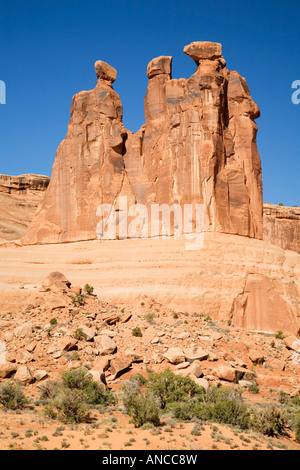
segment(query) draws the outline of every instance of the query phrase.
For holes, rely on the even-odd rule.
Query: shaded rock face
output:
[[[21,241],[26,244],[63,242],[96,238],[97,208],[100,204],[115,204],[118,196],[127,196],[131,203],[138,203],[149,207],[153,204],[204,204],[204,230],[237,234],[261,239],[263,234],[262,213],[262,188],[260,159],[256,145],[257,127],[254,120],[259,116],[259,109],[252,99],[245,79],[236,72],[227,70],[220,43],[197,42],[185,47],[184,52],[196,62],[197,69],[189,79],[172,79],[172,56],[161,56],[152,60],[147,67],[148,86],[144,101],[145,111],[145,125],[135,134],[125,130],[122,123],[122,107],[119,95],[111,88],[117,74],[114,68],[98,60],[95,65],[98,82],[94,90],[81,92],[73,97],[69,127],[66,139],[62,142],[57,151],[50,185],[30,229]]]
[[[264,214],[263,219],[263,225],[264,239],[276,245],[280,246],[284,249],[292,250],[300,253],[300,207],[287,207],[264,203],[263,210]]]
[[[0,175],[0,241],[8,241],[20,239],[28,229],[31,223],[35,213],[40,203],[49,184],[50,178],[46,176],[29,174],[17,176]]]

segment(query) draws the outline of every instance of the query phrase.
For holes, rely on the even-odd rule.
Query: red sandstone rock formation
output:
[[[148,87],[145,99],[145,125],[135,134],[125,130],[122,124],[122,106],[119,97],[112,87],[117,74],[114,68],[99,60],[95,65],[98,82],[94,90],[81,92],[73,97],[68,134],[57,150],[50,186],[29,230],[22,240],[24,244],[63,242],[96,238],[97,208],[101,204],[113,204],[122,217],[122,212],[117,203],[117,196],[128,196],[130,203],[140,203],[148,207],[152,204],[204,204],[204,230],[236,234],[262,239],[262,189],[260,160],[256,145],[257,126],[254,121],[259,115],[259,109],[252,99],[246,81],[236,72],[228,72],[219,43],[197,42],[184,47],[184,52],[196,62],[197,69],[190,79],[171,79],[172,57],[162,56],[152,60],[147,67]]]
[[[276,245],[280,246],[284,249],[292,250],[300,253],[300,207],[286,207],[265,203],[263,208],[264,210],[263,224],[264,230],[264,239]]]
[[[96,238],[96,228],[98,220],[96,213],[98,205],[113,202],[121,190],[125,174],[123,157],[126,133],[122,124],[122,107],[119,95],[112,89],[112,84],[116,77],[116,71],[111,66],[99,60],[95,65],[98,81],[96,88],[90,91],[83,91],[74,96],[71,105],[71,116],[67,136],[58,148],[52,172],[51,182],[29,230],[23,239],[24,244],[63,242],[92,239]]]

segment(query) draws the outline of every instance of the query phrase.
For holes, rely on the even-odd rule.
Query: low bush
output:
[[[272,404],[263,409],[254,408],[254,416],[252,420],[252,428],[261,433],[271,437],[275,437],[283,435],[287,435],[287,429],[289,426],[289,417],[286,412],[275,405]]]
[[[86,402],[84,393],[80,390],[76,389],[61,389],[54,399],[53,405],[57,411],[57,417],[61,420],[65,422],[69,422],[78,423],[85,422],[89,421],[90,417],[90,413],[89,408]]]
[[[94,287],[90,286],[92,285],[86,284],[85,284],[83,289],[88,295],[92,295],[94,291]]]
[[[196,384],[194,381],[187,377],[176,375],[168,369],[162,373],[150,373],[147,380],[147,386],[148,390],[160,399],[162,409],[168,408],[168,406],[174,403],[184,402],[191,397],[196,397],[201,400],[205,394],[205,389]]]
[[[72,302],[75,306],[81,306],[85,304],[85,296],[82,294],[77,294],[71,298]]]
[[[143,336],[141,331],[140,327],[136,327],[132,329],[132,335],[136,337],[141,337]]]
[[[127,380],[121,388],[122,397],[124,406],[127,413],[130,416],[135,427],[140,427],[146,423],[150,423],[157,427],[160,423],[160,419],[159,416],[161,407],[158,398],[152,394],[149,390],[143,393],[138,382],[133,380]]]
[[[10,382],[6,383],[0,384],[0,402],[4,407],[6,409],[15,410],[24,408],[28,401],[25,396],[21,388],[18,384],[14,384]]]

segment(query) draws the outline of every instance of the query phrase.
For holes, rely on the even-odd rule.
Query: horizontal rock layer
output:
[[[284,249],[292,250],[300,253],[300,207],[286,207],[265,203],[263,207],[263,225],[264,239],[269,241],[274,244],[280,246]]]
[[[31,175],[12,176],[4,175],[0,175],[0,241],[11,240],[16,240],[21,238],[27,230],[30,225],[38,207],[48,186],[50,179],[48,176],[35,175]]]

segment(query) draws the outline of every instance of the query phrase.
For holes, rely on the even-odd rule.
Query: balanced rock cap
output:
[[[157,75],[163,74],[167,74],[171,76],[171,72],[172,56],[159,56],[159,57],[152,59],[149,63],[147,67],[147,75],[149,79],[152,78]]]
[[[117,74],[117,70],[105,62],[100,60],[95,62],[95,69],[98,79],[100,79],[108,81],[112,83],[116,80]]]
[[[196,41],[198,42],[193,42],[188,45],[184,47],[184,53],[191,57],[195,61],[198,66],[200,60],[205,59],[214,59],[221,58],[222,54],[222,46],[220,43],[216,43],[203,41]]]

